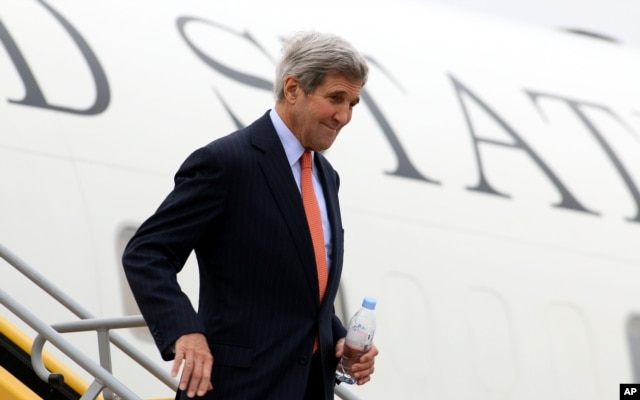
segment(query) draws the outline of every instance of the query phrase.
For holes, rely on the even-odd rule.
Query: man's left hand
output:
[[[353,375],[357,380],[357,385],[362,385],[370,381],[375,368],[375,358],[378,354],[378,350],[375,344],[373,342],[370,348],[361,356],[358,362],[352,365],[352,371]],[[337,358],[342,358],[345,340],[343,337],[337,342],[335,350],[336,350],[335,354]]]

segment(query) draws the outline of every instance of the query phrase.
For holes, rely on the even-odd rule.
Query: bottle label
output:
[[[366,351],[371,343],[373,336],[374,331],[369,331],[366,326],[360,324],[356,324],[351,326],[348,332],[347,331],[346,341],[349,346],[355,350],[360,351]]]

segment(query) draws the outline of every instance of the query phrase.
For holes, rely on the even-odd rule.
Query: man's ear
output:
[[[299,79],[295,76],[289,75],[285,78],[283,87],[284,91],[284,95],[285,99],[289,102],[295,102],[302,90],[299,84]]]

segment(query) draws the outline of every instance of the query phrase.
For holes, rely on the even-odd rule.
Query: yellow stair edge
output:
[[[42,400],[39,396],[17,379],[8,371],[0,365],[0,399],[23,400]]]

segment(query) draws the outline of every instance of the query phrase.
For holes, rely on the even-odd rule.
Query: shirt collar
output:
[[[292,166],[298,162],[305,150],[303,146],[282,120],[274,108],[270,112],[270,117],[280,140],[282,143],[290,166]]]

